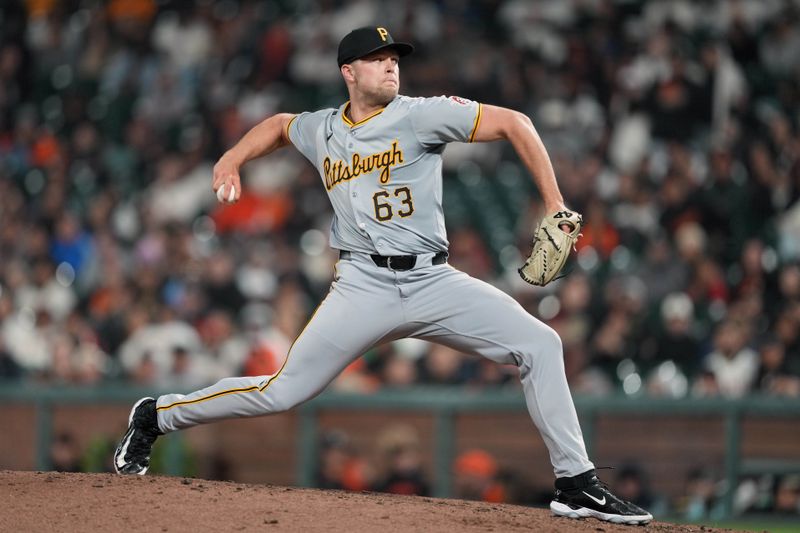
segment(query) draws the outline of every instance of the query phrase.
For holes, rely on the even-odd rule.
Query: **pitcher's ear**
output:
[[[343,64],[340,68],[343,78],[347,81],[354,81],[354,72],[352,66],[349,64]]]

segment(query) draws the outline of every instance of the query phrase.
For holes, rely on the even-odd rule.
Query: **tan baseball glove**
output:
[[[544,286],[554,280],[563,267],[580,234],[583,221],[582,216],[576,212],[564,210],[545,216],[535,231],[530,255],[523,266],[518,270],[522,279],[531,284],[539,286]]]

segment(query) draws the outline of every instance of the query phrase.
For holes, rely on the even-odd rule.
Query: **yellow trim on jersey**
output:
[[[199,403],[230,394],[245,393],[257,391],[262,392],[279,376],[285,367],[291,354],[291,350],[295,344],[300,338],[306,330],[308,326],[313,320],[318,311],[330,293],[330,290],[327,296],[322,300],[313,313],[311,317],[298,336],[293,342],[281,367],[276,374],[271,377],[263,386],[252,386],[244,388],[230,389],[214,393],[214,394],[191,400],[178,401],[165,406],[157,407],[157,411],[164,411],[172,408],[186,405]]]
[[[293,144],[291,140],[289,132],[291,125],[293,122],[297,117],[297,115],[294,115],[288,122],[285,129],[286,138],[289,142]]]
[[[345,105],[343,112],[341,114],[343,121],[351,128],[363,124],[369,120],[382,113],[385,109],[385,107],[380,109],[377,111],[357,122],[352,122],[347,116],[347,112],[350,106],[350,100]]]
[[[478,107],[474,124],[471,134],[469,137],[468,142],[472,143],[477,132],[479,126],[482,113],[482,104],[478,102]]]

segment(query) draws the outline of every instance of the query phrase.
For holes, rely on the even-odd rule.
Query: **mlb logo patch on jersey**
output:
[[[449,98],[459,104],[464,105],[468,105],[469,101],[460,97],[456,96],[450,96]]]

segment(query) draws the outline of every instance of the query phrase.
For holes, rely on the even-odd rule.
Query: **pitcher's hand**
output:
[[[216,194],[218,201],[225,203],[235,203],[241,198],[241,185],[238,165],[231,161],[227,154],[221,157],[214,167],[213,174],[212,189]]]

